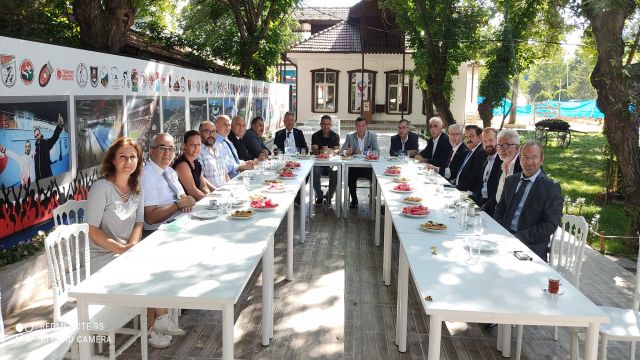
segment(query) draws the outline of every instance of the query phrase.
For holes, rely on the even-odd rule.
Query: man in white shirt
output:
[[[174,139],[170,134],[165,133],[161,133],[154,136],[151,141],[150,158],[144,168],[142,179],[142,188],[144,196],[144,225],[145,235],[156,229],[162,224],[171,220],[181,212],[190,212],[195,204],[195,198],[185,194],[176,173],[170,166],[175,156]]]
[[[229,178],[233,178],[242,171],[252,169],[255,164],[253,161],[241,161],[235,148],[235,147],[228,138],[231,128],[231,119],[226,115],[220,115],[216,120],[216,132],[217,132],[215,144],[218,154],[224,161],[227,165],[227,169]]]
[[[501,167],[502,171],[501,177],[500,177],[495,198],[496,204],[500,198],[504,187],[504,183],[507,177],[513,174],[522,172],[522,168],[519,161],[520,141],[519,134],[514,129],[503,129],[498,133],[497,140],[497,150],[499,156],[503,162]]]
[[[447,134],[443,133],[443,122],[440,117],[431,117],[429,121],[429,130],[432,138],[428,140],[426,148],[414,157],[421,162],[425,162],[432,165],[439,167],[445,166],[452,147]]]
[[[214,145],[216,137],[216,132],[214,124],[209,121],[203,121],[199,127],[199,131],[203,145],[204,145],[198,156],[198,160],[201,164],[204,177],[213,185],[215,189],[222,187],[229,179],[226,168],[226,164],[222,158],[218,156],[217,150]]]
[[[463,138],[464,126],[457,124],[453,124],[449,126],[448,131],[449,142],[451,145],[452,149],[444,166],[439,167],[431,164],[427,164],[428,168],[433,169],[448,180],[454,185],[459,170],[469,150],[463,142]]]
[[[26,185],[31,182],[35,181],[35,166],[34,153],[31,153],[32,146],[30,141],[26,139],[24,146],[24,154],[18,154],[6,148],[0,144],[0,151],[3,155],[13,159],[17,162],[20,168],[20,181],[21,185]]]

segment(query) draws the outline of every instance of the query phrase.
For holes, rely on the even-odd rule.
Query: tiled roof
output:
[[[300,22],[309,21],[340,21],[347,20],[350,8],[348,7],[308,7],[294,10],[294,18]]]
[[[331,27],[317,33],[313,35],[309,38],[293,46],[288,52],[301,52],[305,53],[312,52],[320,52],[325,53],[329,52],[340,53],[358,53],[361,51],[360,42],[360,33],[358,27],[342,20],[341,22]]]

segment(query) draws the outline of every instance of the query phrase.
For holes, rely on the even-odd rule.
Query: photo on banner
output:
[[[126,106],[127,112],[127,136],[135,140],[141,145],[145,158],[149,151],[151,138],[160,132],[160,110],[159,97],[147,98],[141,98],[127,97],[127,102]]]
[[[121,99],[76,99],[75,103],[76,129],[76,144],[78,165],[78,169],[82,170],[101,165],[105,154],[112,142],[122,135],[123,105]]]
[[[162,97],[163,123],[163,132],[171,134],[174,138],[174,145],[177,153],[181,149],[184,135],[186,131],[185,98],[179,97]]]
[[[236,106],[236,102],[235,98],[225,98],[224,101],[224,114],[232,118],[238,115],[238,110]]]
[[[238,110],[237,115],[241,116],[242,117],[246,120],[248,121],[249,120],[250,112],[249,113],[247,98],[245,97],[240,97],[237,102],[238,106],[237,105]]]
[[[70,147],[68,130],[68,101],[38,101],[30,102],[0,102],[0,126],[2,130],[0,134],[0,185],[9,188],[18,185],[24,185],[68,172],[69,166]],[[4,101],[11,98],[3,98]]]
[[[190,100],[189,104],[190,110],[189,115],[190,113],[190,129],[198,130],[201,123],[207,120],[207,105],[206,100]]]
[[[213,122],[215,122],[215,120],[218,116],[223,114],[224,112],[224,106],[223,99],[221,98],[211,98],[208,100],[209,110],[209,120]]]

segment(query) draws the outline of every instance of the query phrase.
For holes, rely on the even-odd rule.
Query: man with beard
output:
[[[261,116],[257,116],[251,120],[251,128],[246,131],[243,141],[248,151],[251,158],[258,158],[262,160],[266,159],[270,154],[271,156],[271,151],[267,147],[262,139],[264,132],[264,120]]]
[[[501,173],[502,160],[498,157],[496,148],[497,142],[497,130],[493,128],[485,128],[482,132],[481,136],[482,140],[482,144],[486,157],[481,167],[481,181],[482,186],[479,193],[474,193],[473,197],[477,205],[481,207],[488,214],[492,217],[495,206],[495,202],[489,199],[495,199],[495,197]]]
[[[0,152],[6,156],[15,160],[19,164],[20,170],[20,181],[21,185],[26,185],[35,180],[35,175],[34,154],[31,153],[31,142],[27,140],[24,145],[24,154],[22,155],[16,153],[6,148],[0,144]]]
[[[40,129],[36,128],[34,129],[35,145],[35,152],[34,156],[35,160],[35,176],[36,180],[47,178],[52,176],[50,153],[58,139],[63,129],[64,124],[64,120],[60,114],[58,114],[58,121],[53,136],[48,139],[44,139]]]
[[[215,190],[221,187],[229,180],[223,158],[219,157],[215,146],[216,134],[215,125],[209,121],[203,121],[198,128],[203,146],[197,158],[202,166],[202,172],[205,178]]]
[[[476,125],[467,125],[465,128],[466,145],[469,150],[458,172],[456,179],[456,188],[460,191],[467,191],[471,194],[476,193],[480,193],[482,188],[482,170],[484,169],[483,164],[486,159],[486,154],[482,146],[481,139],[481,129]]]

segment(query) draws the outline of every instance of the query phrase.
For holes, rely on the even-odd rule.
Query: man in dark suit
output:
[[[286,112],[283,120],[285,128],[276,132],[274,140],[274,144],[276,147],[273,151],[276,155],[280,152],[284,153],[286,147],[294,147],[297,149],[304,149],[308,154],[309,150],[304,135],[302,131],[294,127],[295,123],[293,112]]]
[[[420,161],[428,163],[438,167],[446,165],[450,153],[452,149],[452,147],[449,141],[447,134],[443,133],[443,121],[438,117],[432,117],[429,121],[429,128],[431,135],[431,139],[428,140],[427,147],[414,157]]]
[[[503,129],[498,133],[497,142],[497,151],[499,156],[503,162],[501,167],[502,171],[497,190],[496,195],[493,201],[498,202],[501,196],[506,178],[511,175],[521,173],[522,169],[519,158],[520,144],[519,134],[514,129]]]
[[[390,151],[389,149],[390,156],[397,156],[402,152],[410,157],[414,157],[417,153],[419,149],[419,137],[416,133],[409,131],[410,125],[409,121],[405,119],[399,120],[398,130],[398,134],[391,136]]]
[[[245,135],[242,140],[244,143],[248,151],[249,157],[253,159],[258,158],[261,160],[267,159],[265,158],[272,153],[270,151],[267,147],[262,139],[264,131],[264,119],[258,115],[257,117],[253,118],[251,122],[251,128],[247,130]]]
[[[228,136],[228,140],[233,144],[237,152],[239,159],[245,161],[256,160],[256,164],[258,159],[251,158],[245,145],[242,140],[246,132],[246,123],[243,117],[237,114],[232,121],[231,127],[231,131]]]
[[[562,214],[563,198],[559,184],[544,174],[540,169],[544,159],[543,148],[536,142],[532,140],[527,142],[521,147],[520,160],[523,171],[519,174],[514,174],[506,178],[504,189],[495,210],[494,217],[502,226],[513,234],[533,252],[546,262],[551,235],[557,230]]]
[[[449,142],[452,147],[452,149],[444,166],[439,167],[429,164],[426,165],[431,169],[433,169],[446,179],[455,184],[455,180],[459,170],[469,150],[462,141],[464,126],[457,124],[453,124],[449,126],[448,131]]]
[[[495,208],[495,202],[489,199],[495,199],[495,196],[502,171],[501,169],[502,161],[498,156],[496,148],[497,144],[497,130],[493,128],[484,128],[481,135],[482,141],[482,145],[485,152],[486,156],[481,168],[482,174],[482,183],[481,192],[472,194],[477,205],[481,207],[489,216],[492,216]]]
[[[480,193],[482,188],[482,166],[486,158],[486,154],[482,146],[481,139],[481,129],[475,125],[469,125],[465,126],[466,145],[469,149],[456,178],[456,188],[460,191],[467,191],[471,193]]]
[[[36,127],[33,132],[35,140],[35,152],[34,156],[35,164],[35,181],[53,176],[51,167],[52,163],[50,157],[50,152],[54,147],[59,138],[59,137],[63,130],[64,120],[60,113],[58,116],[58,122],[53,134],[49,139],[45,139],[40,129]]]

